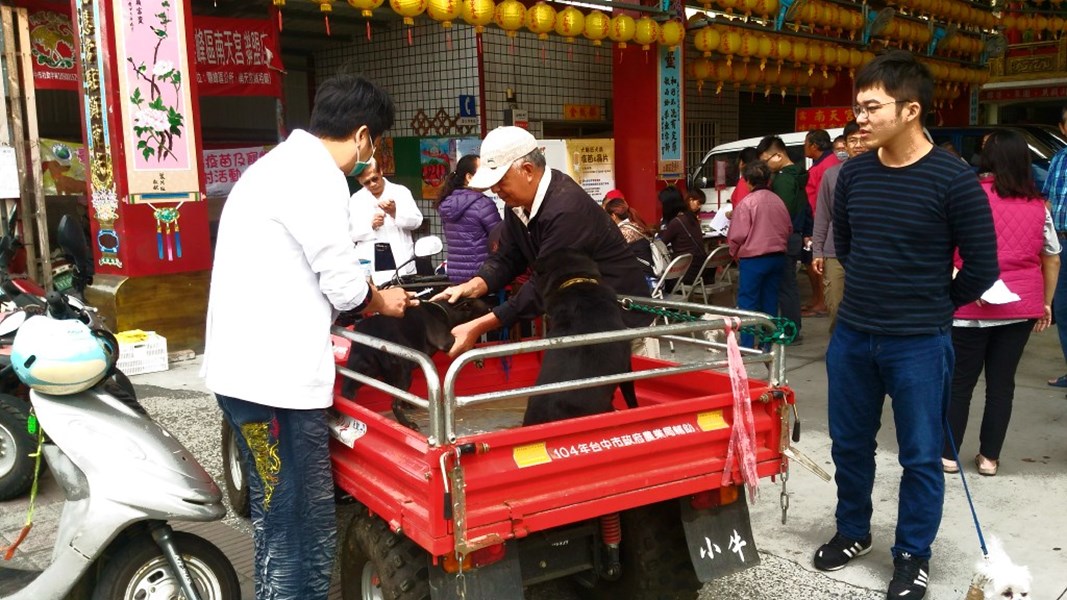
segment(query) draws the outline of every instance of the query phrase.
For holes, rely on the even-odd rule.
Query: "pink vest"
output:
[[[954,315],[958,319],[1027,319],[1043,317],[1044,291],[1041,256],[1044,246],[1045,204],[1039,199],[1002,198],[992,189],[992,178],[983,179],[981,183],[989,198],[995,227],[998,259],[1001,279],[1011,291],[1020,296],[1020,301],[997,305],[972,303],[959,308]]]

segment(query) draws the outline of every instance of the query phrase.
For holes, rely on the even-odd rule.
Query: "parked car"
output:
[[[1030,150],[1035,181],[1040,190],[1048,174],[1049,163],[1056,150],[1025,127],[1006,125],[985,125],[983,126],[939,127],[928,128],[934,143],[940,145],[946,142],[950,142],[965,161],[977,168],[983,138],[989,133],[997,129],[1011,129],[1020,133],[1024,138]]]
[[[764,137],[760,136],[717,145],[706,153],[700,164],[691,170],[687,185],[699,187],[705,192],[707,200],[704,211],[715,211],[728,202],[739,179],[738,160],[739,153],[746,147],[756,147]],[[811,161],[804,157],[803,144],[809,131],[799,131],[780,135],[787,148],[787,152],[793,162],[803,166],[805,170],[811,167]],[[843,134],[842,127],[827,130],[831,139]]]

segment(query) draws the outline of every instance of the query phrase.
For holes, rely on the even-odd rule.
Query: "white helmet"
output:
[[[33,316],[26,320],[19,328],[12,346],[11,361],[18,378],[26,385],[40,392],[58,395],[73,394],[91,388],[108,375],[118,358],[118,347],[110,333],[93,331],[79,320],[58,320],[43,316]]]

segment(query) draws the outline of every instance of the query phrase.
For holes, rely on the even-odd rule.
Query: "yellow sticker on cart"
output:
[[[513,450],[513,458],[516,464],[519,468],[523,468],[550,463],[552,460],[548,453],[545,441],[538,443],[515,447]]]
[[[697,417],[697,423],[699,428],[703,431],[711,431],[728,428],[728,425],[725,421],[721,410],[699,413]]]

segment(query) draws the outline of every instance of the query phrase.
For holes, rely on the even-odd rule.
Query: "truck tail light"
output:
[[[504,544],[498,544],[476,550],[464,556],[461,563],[457,558],[455,554],[451,554],[443,556],[441,562],[442,569],[447,573],[459,573],[461,565],[464,571],[489,565],[504,559],[506,550]]]
[[[703,510],[731,504],[739,499],[739,490],[737,486],[725,486],[718,489],[701,492],[693,495],[690,499],[691,506],[696,510]]]

